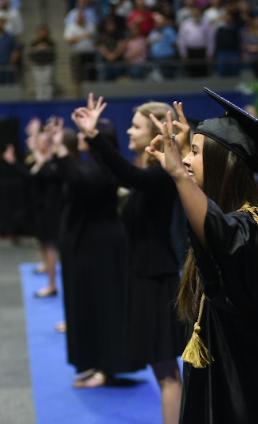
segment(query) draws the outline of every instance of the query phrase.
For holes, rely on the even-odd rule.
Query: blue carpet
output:
[[[74,369],[66,364],[65,336],[54,331],[54,324],[63,318],[60,287],[58,297],[45,299],[38,299],[33,296],[34,292],[46,284],[46,277],[33,274],[34,264],[23,264],[21,268],[22,282],[26,315],[28,346],[37,424],[154,424],[161,424],[162,420],[161,416],[160,395],[159,388],[150,369],[124,375],[131,384],[126,386],[116,386],[93,389],[74,389],[72,385],[74,374]]]

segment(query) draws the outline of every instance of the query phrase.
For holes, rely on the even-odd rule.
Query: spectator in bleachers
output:
[[[124,37],[120,35],[119,27],[117,22],[113,16],[107,16],[102,23],[100,27],[99,34],[100,34],[97,48],[99,55],[102,67],[100,73],[101,73],[100,78],[106,80],[113,80],[122,75],[124,66],[121,62],[123,59],[123,55],[125,46],[125,42]]]
[[[208,25],[211,25],[216,28],[220,25],[222,17],[225,12],[224,4],[223,0],[211,0],[211,4],[210,7],[205,10],[203,14],[203,18],[204,22]]]
[[[7,17],[5,12],[0,11],[0,84],[11,83],[16,83],[19,79],[19,66],[21,62],[21,47],[18,43],[14,35],[11,34],[6,31],[6,27]]]
[[[225,4],[225,10],[232,16],[233,20],[235,23],[239,28],[243,28],[246,23],[247,22],[248,22],[251,15],[251,8],[250,1],[240,0],[228,0]]]
[[[29,58],[32,64],[32,74],[34,79],[36,95],[36,100],[48,100],[53,97],[54,77],[54,65],[56,57],[56,53],[55,44],[50,35],[49,29],[46,25],[42,25],[38,30],[35,39],[31,43],[29,53]]]
[[[189,76],[194,77],[207,76],[209,71],[208,68],[208,60],[212,57],[214,46],[214,31],[204,23],[202,16],[202,10],[194,5],[191,9],[191,18],[185,19],[179,27],[178,38],[178,47],[180,56],[185,62],[185,68]]]
[[[238,11],[241,23],[241,26],[244,27],[249,21],[251,17],[252,13],[252,8],[250,0],[238,0],[237,4],[238,6]]]
[[[125,18],[129,15],[133,8],[133,4],[132,1],[128,0],[118,0],[116,6],[115,4],[116,15]]]
[[[217,30],[215,37],[215,52],[216,68],[219,75],[224,77],[235,76],[239,75],[240,69],[240,55],[241,45],[240,28],[230,11],[226,11],[223,17],[222,23]]]
[[[211,2],[211,0],[195,0],[195,6],[203,10],[204,9],[210,6]]]
[[[192,16],[191,8],[195,5],[195,0],[184,0],[183,5],[183,6],[178,9],[176,13],[176,22],[178,26],[180,26],[184,20],[191,18]]]
[[[96,10],[94,6],[94,2],[91,0],[77,0],[76,5],[66,16],[65,19],[65,27],[68,25],[77,23],[78,15],[79,13],[83,13],[84,16],[86,21],[94,25],[96,25],[98,21]]]
[[[149,7],[146,5],[145,0],[135,0],[135,6],[132,10],[128,17],[127,22],[128,27],[130,27],[134,24],[138,24],[139,26],[140,35],[147,36],[153,28],[154,27],[154,23],[153,14]]]
[[[124,37],[127,31],[127,24],[126,17],[125,17],[121,15],[117,12],[117,5],[111,5],[109,11],[109,12],[106,16],[102,21],[103,22],[106,18],[111,17],[115,20],[116,24],[117,27],[119,31],[120,37]],[[100,22],[100,26],[101,28],[101,24]]]
[[[20,9],[22,5],[22,0],[11,0],[11,7],[15,9]]]
[[[169,23],[174,27],[176,27],[176,20],[174,4],[169,0],[165,0],[161,2],[157,9],[159,12],[165,16],[168,22]]]
[[[176,44],[177,34],[175,30],[169,22],[166,16],[159,12],[154,12],[154,18],[155,26],[148,36],[149,50],[149,55],[150,59],[155,65],[156,71],[157,69],[161,72],[161,76],[167,78],[172,78],[174,73],[174,67],[173,60],[176,56]]]
[[[258,78],[258,13],[252,17],[247,25],[243,28],[241,40],[241,44],[242,56],[244,63],[246,63],[248,67],[250,67],[254,73],[255,77]]]
[[[96,79],[96,28],[95,23],[88,19],[83,9],[81,9],[76,12],[77,17],[75,21],[72,21],[65,26],[64,39],[71,45],[71,68],[73,77],[76,85],[77,95],[79,95],[81,81],[88,80],[92,81]]]
[[[23,30],[23,21],[21,13],[17,8],[12,7],[10,0],[0,0],[0,11],[5,13],[6,15],[6,24],[5,29],[10,33],[16,36],[18,36],[22,34]]]
[[[140,23],[136,23],[130,24],[130,31],[128,37],[126,41],[124,53],[124,59],[126,63],[128,76],[134,79],[140,79],[144,78],[145,74],[145,65],[147,57],[148,49],[147,40],[145,36],[143,35],[140,27]]]

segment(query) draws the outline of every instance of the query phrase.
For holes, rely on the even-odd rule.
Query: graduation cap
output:
[[[223,107],[225,111],[225,115],[221,117],[209,119],[205,120],[199,124],[195,130],[195,133],[199,133],[209,137],[222,144],[228,149],[232,151],[243,159],[254,172],[258,172],[258,119],[251,115],[246,111],[209,89],[205,87],[204,90],[209,95]]]

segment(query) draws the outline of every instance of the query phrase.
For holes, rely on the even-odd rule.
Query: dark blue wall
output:
[[[183,101],[186,115],[191,119],[202,120],[206,118],[216,116],[222,114],[223,110],[212,100],[205,94],[184,94],[174,96],[171,94],[170,96],[121,98],[107,99],[108,106],[103,115],[115,122],[117,129],[122,153],[126,156],[130,158],[130,153],[127,148],[128,138],[126,132],[127,128],[130,126],[133,110],[136,106],[146,101],[155,100],[171,103],[175,100]],[[81,99],[77,101],[63,101],[41,102],[10,102],[0,103],[0,118],[18,118],[20,125],[20,141],[21,149],[24,149],[25,134],[24,129],[31,118],[36,116],[40,118],[44,121],[51,115],[64,116],[66,126],[73,126],[70,116],[74,108],[85,105]],[[221,94],[226,96],[230,100],[242,107],[251,101],[252,98],[238,92],[225,92]]]

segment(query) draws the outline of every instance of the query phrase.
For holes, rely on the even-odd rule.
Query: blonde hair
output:
[[[150,118],[150,114],[153,114],[158,120],[165,121],[166,119],[167,112],[170,111],[172,112],[172,117],[174,118],[175,117],[175,113],[173,108],[168,104],[163,102],[157,102],[151,101],[142,104],[135,109],[135,113],[138,112],[146,118],[148,119],[148,123],[150,130],[150,141],[157,135],[161,132],[159,130],[156,126],[151,120]],[[152,165],[158,161],[152,156],[148,155],[147,158],[147,163],[148,165]]]
[[[157,134],[158,136],[159,132],[158,128],[154,125],[149,116],[151,114],[153,114],[157,119],[162,121],[166,120],[166,116],[168,111],[172,111],[172,117],[175,118],[175,113],[173,107],[166,103],[162,102],[159,102],[152,101],[144,103],[136,108],[135,111],[141,113],[144,117],[148,118],[150,126],[151,136],[153,139]]]

